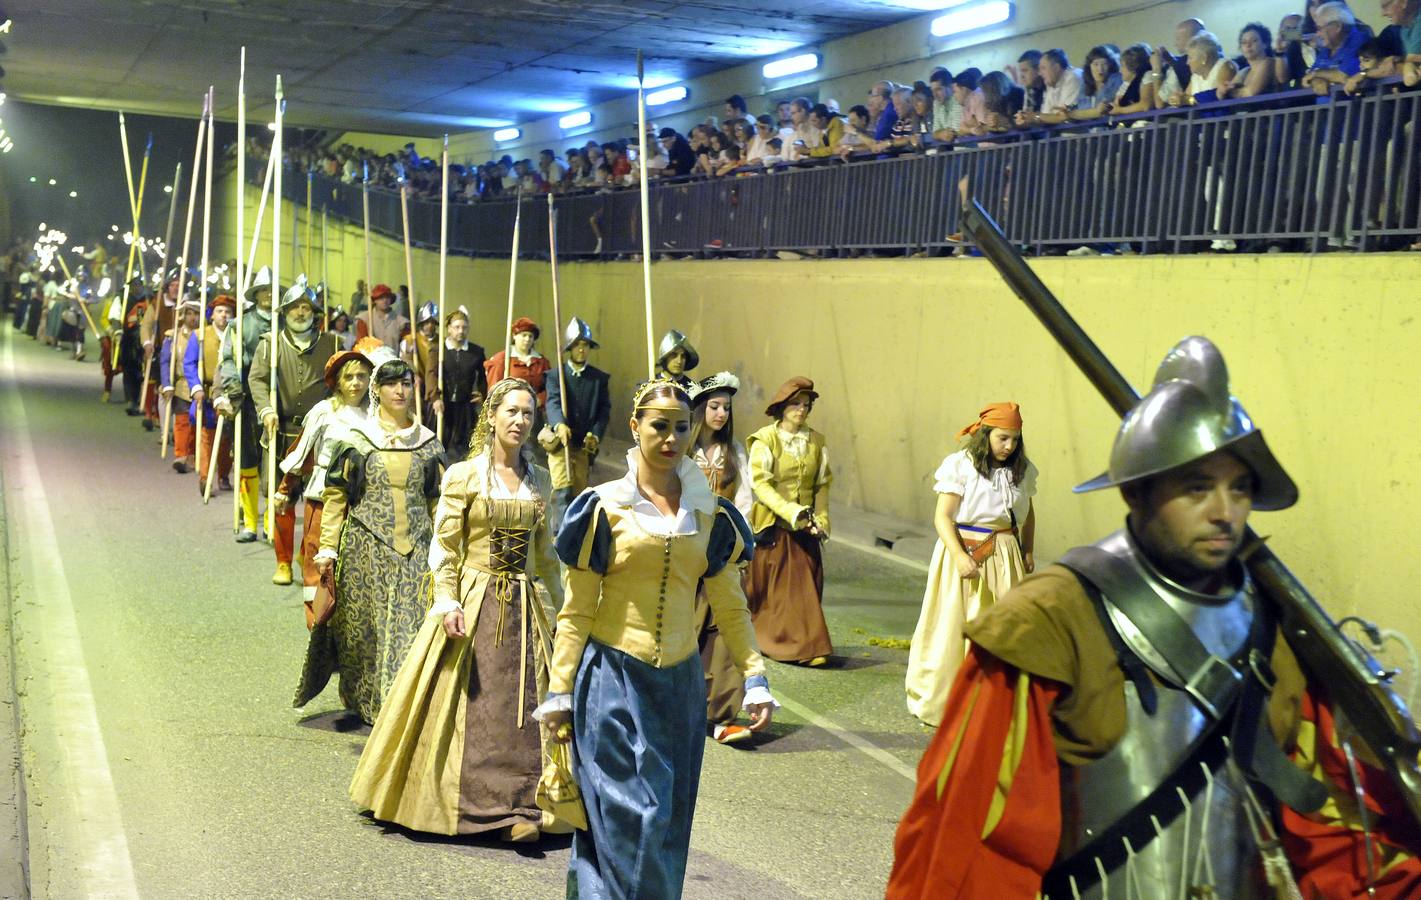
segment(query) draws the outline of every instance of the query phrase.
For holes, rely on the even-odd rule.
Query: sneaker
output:
[[[1080,257],[1097,256],[1101,255],[1101,252],[1090,246],[1081,246],[1068,251],[1064,254],[1069,257]]]
[[[603,246],[603,242],[601,238],[597,238],[593,252],[593,255],[601,255]]]
[[[732,744],[748,740],[753,736],[753,732],[747,727],[735,724],[718,724],[713,726],[712,737],[720,744]]]
[[[245,544],[257,541],[257,535],[254,531],[244,528],[239,531],[235,537],[235,542]]]
[[[1221,252],[1234,252],[1237,248],[1236,241],[1223,239],[1225,240],[1212,240],[1210,246],[1210,250]]]
[[[272,578],[272,583],[276,585],[289,585],[293,583],[293,577],[291,565],[288,563],[278,563]]]

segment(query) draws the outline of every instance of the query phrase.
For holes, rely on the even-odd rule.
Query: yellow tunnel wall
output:
[[[1026,448],[1041,472],[1037,509],[1037,560],[1042,564],[1121,525],[1124,507],[1115,491],[1077,497],[1070,488],[1103,470],[1119,420],[986,261],[978,259],[657,261],[652,268],[655,336],[673,327],[686,332],[702,357],[696,376],[729,369],[743,382],[736,402],[738,438],[764,423],[764,401],[789,375],[809,375],[822,395],[810,421],[827,436],[838,502],[911,521],[931,534],[932,473],[985,401],[1014,400],[1022,405]],[[1415,549],[1421,454],[1421,330],[1415,298],[1421,279],[1421,254],[1047,258],[1032,263],[1043,280],[1138,390],[1147,387],[1161,356],[1182,336],[1201,333],[1223,348],[1237,394],[1301,489],[1302,501],[1288,512],[1255,514],[1252,523],[1336,618],[1358,613],[1421,640],[1417,617],[1421,556]],[[622,429],[632,386],[648,369],[641,266],[633,262],[584,262],[559,265],[562,315],[586,318],[602,346],[592,361],[613,376],[614,430]],[[491,352],[501,348],[507,313],[509,261],[449,257],[447,309],[465,305],[471,315],[471,338]],[[315,282],[326,259],[334,297],[344,306],[364,270],[362,229],[331,219],[323,258],[319,212],[313,226]],[[539,349],[552,357],[552,296],[548,262],[520,261],[513,315],[530,315],[544,327]],[[371,236],[373,279],[395,285],[407,281],[400,242]],[[438,253],[416,249],[413,254],[415,300],[437,296]],[[235,208],[228,189],[221,224],[223,256],[235,255]],[[283,206],[283,284],[294,272],[289,236],[292,208]],[[270,217],[256,259],[270,263]],[[247,188],[249,230],[259,192]],[[298,241],[305,241],[304,208],[298,212]],[[540,215],[524,227],[547,227]]]

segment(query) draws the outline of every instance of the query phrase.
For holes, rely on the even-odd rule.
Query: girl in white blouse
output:
[[[926,724],[935,727],[941,722],[949,688],[966,653],[965,624],[995,602],[1035,567],[1032,555],[1035,522],[1032,500],[1036,487],[1037,469],[1027,458],[1022,439],[1020,410],[1016,403],[993,403],[982,410],[977,421],[961,430],[957,437],[969,436],[966,447],[946,457],[934,476],[938,498],[934,521],[938,537],[931,563],[922,609],[910,650],[906,680],[908,710]]]

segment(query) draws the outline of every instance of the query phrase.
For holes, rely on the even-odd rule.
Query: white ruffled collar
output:
[[[680,508],[709,515],[714,513],[717,501],[701,468],[692,459],[682,456],[678,463],[676,473],[681,482]],[[596,486],[594,489],[603,500],[622,507],[631,508],[643,499],[637,483],[637,474],[641,456],[639,448],[634,446],[627,451],[627,473],[623,478]]]

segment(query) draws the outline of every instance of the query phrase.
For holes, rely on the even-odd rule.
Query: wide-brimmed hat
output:
[[[1230,391],[1227,367],[1218,348],[1205,337],[1189,337],[1175,345],[1159,366],[1150,392],[1125,416],[1113,445],[1108,472],[1073,488],[1078,493],[1125,485],[1163,474],[1222,450],[1232,453],[1252,471],[1257,481],[1251,508],[1264,511],[1285,509],[1296,503],[1299,493],[1296,485],[1270,451],[1259,430]]]
[[[694,406],[708,400],[710,395],[718,391],[723,391],[733,396],[739,390],[740,384],[738,377],[727,371],[722,371],[714,374],[694,384],[688,392]]]
[[[332,355],[327,361],[324,367],[324,381],[330,390],[335,391],[341,368],[349,361],[358,359],[374,365],[371,356],[372,352],[384,346],[379,339],[372,337],[367,337],[357,340],[351,349],[341,351]]]
[[[513,324],[509,335],[516,335],[523,332],[532,332],[536,341],[540,336],[540,329],[536,322],[530,318],[525,316],[517,319]]]
[[[780,386],[771,399],[765,411],[766,415],[773,417],[777,416],[778,408],[799,393],[807,393],[812,401],[820,396],[814,389],[814,382],[809,378],[802,376],[793,376]]]

